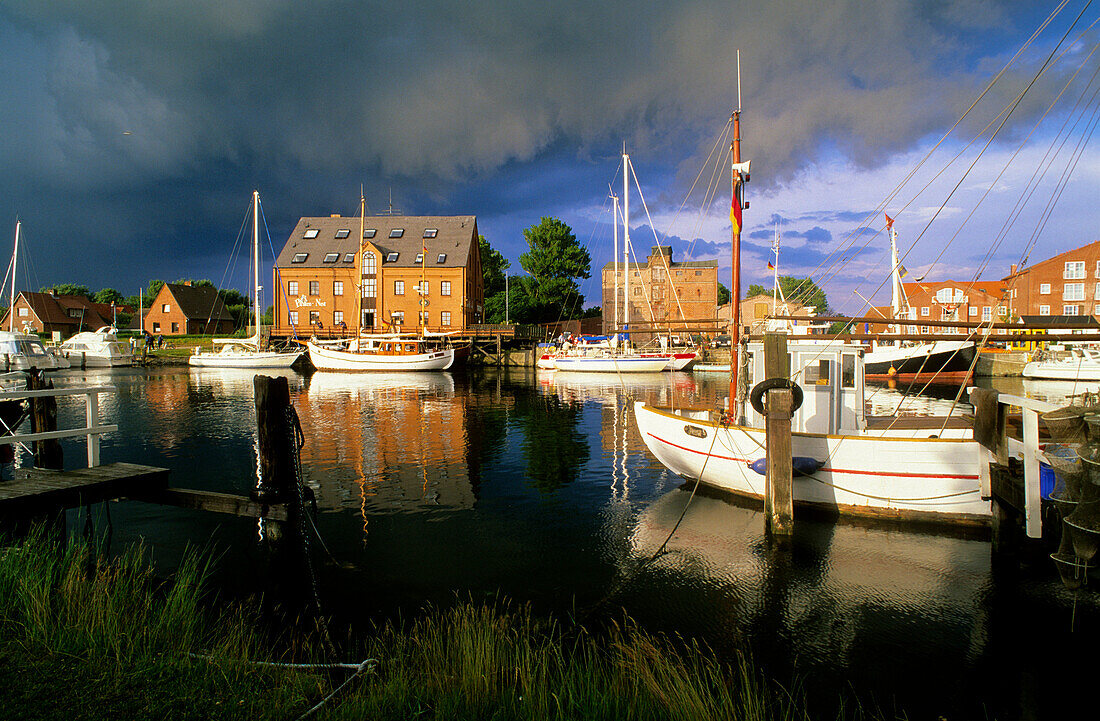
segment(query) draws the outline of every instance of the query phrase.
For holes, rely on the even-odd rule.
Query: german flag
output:
[[[742,227],[742,184],[739,179],[735,184],[735,188],[731,203],[730,219],[732,224],[734,233],[740,234]]]

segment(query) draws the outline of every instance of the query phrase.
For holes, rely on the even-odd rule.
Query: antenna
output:
[[[742,109],[741,94],[741,80],[740,57],[739,48],[736,52],[737,74],[737,92],[738,98],[737,109],[739,113]]]

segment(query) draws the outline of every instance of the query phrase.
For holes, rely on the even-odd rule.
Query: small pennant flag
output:
[[[891,229],[893,224],[894,220],[884,213],[885,219],[886,219],[887,229]]]
[[[909,274],[907,270],[904,266],[899,263],[898,267],[899,277],[905,277]]]
[[[770,261],[768,261],[767,266],[768,270],[774,270],[775,268],[774,264]]]

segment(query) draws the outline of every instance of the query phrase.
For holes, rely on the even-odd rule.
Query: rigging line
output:
[[[262,202],[260,209],[268,244],[272,254],[274,275],[273,280],[278,287],[277,296],[273,296],[273,301],[275,297],[282,297],[288,310],[290,306],[289,299],[282,282],[280,270],[277,264],[277,256],[274,250],[268,226],[266,222],[266,216],[263,211]],[[292,336],[298,342],[297,326],[290,325]],[[277,325],[277,320],[274,316],[275,311],[273,302],[272,316],[272,325]],[[357,250],[355,255],[359,256],[359,250]],[[357,264],[360,260],[357,256],[356,260]],[[361,291],[357,286],[357,293]],[[357,324],[362,320],[357,319]]]
[[[722,147],[725,136],[732,123],[732,115],[725,127],[718,135],[705,161],[701,164],[700,169],[677,209],[666,230],[666,235],[671,232],[681,212],[686,205],[701,177],[720,147]],[[690,249],[695,244],[692,239]],[[716,166],[721,164],[716,162]]]
[[[981,100],[992,88],[1065,6],[1069,0],[1063,0],[1059,5],[1033,33],[1009,60],[954,124],[899,183],[864,221],[860,226],[867,226],[872,218],[880,212],[896,197],[915,174],[930,158]],[[857,230],[848,234],[847,247],[838,248],[825,257],[807,276],[810,277],[827,264],[832,267],[842,262],[842,258],[831,260],[833,256],[844,252],[854,245]],[[879,234],[877,233],[863,245],[864,249]],[[943,173],[941,170],[933,179]],[[904,206],[908,207],[912,201]]]
[[[1007,108],[1000,123],[990,136],[982,148],[925,226],[918,236],[915,242],[919,242],[921,238],[944,209],[950,200],[1007,123],[1026,95],[1050,65],[1057,52],[1078,22],[1081,16],[1092,2],[1088,1],[1061,39],[1054,47],[1039,69],[1024,89]],[[946,246],[930,267],[935,266],[946,250]]]
[[[213,313],[221,300],[222,309],[227,309],[224,300],[218,291],[225,286],[227,277],[230,269],[236,260],[239,252],[248,219],[251,214],[252,203],[250,198],[247,210],[244,215],[233,247],[230,254],[229,260],[226,266],[216,291],[212,304],[209,310],[205,330],[209,331],[213,321]]]
[[[1095,131],[1097,116],[1094,106],[1091,129],[1083,130],[1076,147],[1062,172],[1052,196],[1048,201],[1021,257],[1021,266],[1025,264],[1036,244],[1043,228],[1051,215],[1055,204],[1068,183],[1069,178],[1083,154],[1085,147]],[[1059,145],[1058,155],[1069,140],[1072,130],[1067,132],[1065,137]],[[1092,86],[1100,71],[1100,67],[1094,72],[1086,89]],[[1080,123],[1086,111],[1082,110],[1074,124],[1074,128]],[[1099,91],[1095,90],[1088,104],[1093,105]],[[1053,162],[1052,158],[1043,171],[1043,177]],[[1037,187],[1026,197],[1030,198],[1037,191]]]
[[[630,170],[647,219],[655,242],[659,248],[660,244],[649,209],[635,172],[631,163]],[[687,316],[684,311],[675,287],[673,279],[671,275],[670,260],[665,257],[663,253],[659,251],[662,260],[662,264],[669,282],[669,288],[676,301],[677,308],[680,312],[682,319],[686,320]],[[652,319],[656,322],[655,316],[651,313]]]

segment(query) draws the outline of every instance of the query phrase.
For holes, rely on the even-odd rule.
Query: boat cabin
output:
[[[837,342],[801,341],[789,339],[787,343],[789,377],[799,385],[803,393],[803,402],[792,418],[792,431],[797,432],[841,435],[858,433],[866,427],[864,395],[864,379],[863,348],[858,345]],[[748,385],[750,389],[765,378],[763,343],[757,342],[748,344],[749,362]],[[747,404],[746,409],[749,425],[763,427],[765,418]]]

